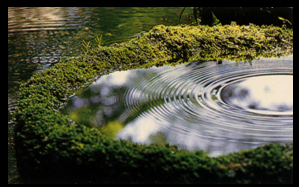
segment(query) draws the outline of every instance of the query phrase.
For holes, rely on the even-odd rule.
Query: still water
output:
[[[114,134],[116,139],[121,139],[144,144],[156,143],[161,144],[167,143],[176,145],[180,148],[191,150],[203,150],[208,152],[211,157],[256,147],[269,143],[293,143],[293,55],[281,58],[271,58],[256,60],[250,62],[237,62],[225,61],[221,64],[214,62],[193,62],[176,66],[154,67],[150,69],[144,69],[115,72],[100,78],[86,89],[79,92],[68,104],[66,110],[71,119],[89,126],[110,128],[109,124],[117,127],[117,132],[107,132]]]
[[[175,7],[171,8],[167,7],[27,7],[8,7],[8,183],[19,183],[18,178],[14,148],[13,135],[14,126],[10,114],[16,106],[17,95],[18,89],[20,84],[25,82],[35,73],[49,68],[54,64],[65,58],[74,57],[82,53],[81,49],[83,40],[87,42],[91,40],[91,47],[96,46],[95,38],[102,35],[102,45],[108,45],[114,43],[123,42],[129,40],[138,33],[149,30],[154,26],[159,24],[170,25],[177,25],[179,16],[183,7]],[[182,18],[182,23],[191,23],[186,15],[191,14],[191,9],[186,9]]]

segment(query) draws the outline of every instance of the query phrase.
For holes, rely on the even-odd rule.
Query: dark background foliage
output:
[[[281,26],[285,23],[288,27],[292,27],[293,23],[293,7],[194,7],[193,12],[194,20],[198,23],[205,25],[209,25],[211,26],[220,23],[223,25],[225,24],[229,24],[233,21],[240,25],[248,25],[249,23],[253,23],[257,25],[268,25]],[[184,8],[182,12],[185,10]]]

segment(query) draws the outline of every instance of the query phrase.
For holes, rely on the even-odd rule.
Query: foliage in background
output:
[[[229,24],[233,21],[240,25],[247,25],[251,23],[258,25],[270,25],[281,26],[285,23],[288,27],[292,27],[293,19],[293,7],[193,7],[193,13],[194,19],[197,24],[214,26],[219,23],[223,24]],[[186,7],[182,11],[180,15],[179,20],[181,19],[181,16],[184,11]]]

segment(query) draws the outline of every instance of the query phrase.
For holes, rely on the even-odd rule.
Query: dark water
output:
[[[156,68],[115,72],[100,78],[86,89],[81,91],[68,103],[66,111],[75,122],[83,123],[88,126],[98,127],[109,136],[116,138],[144,144],[158,143],[170,143],[191,151],[198,150],[208,151],[210,156],[216,156],[259,146],[269,143],[293,143],[293,55],[285,57],[261,59],[250,62],[238,62],[225,61],[220,65],[215,62],[208,62],[202,63],[194,62],[173,67],[167,66]]]
[[[76,56],[81,53],[82,41],[91,41],[91,45],[96,45],[94,41],[96,37],[102,35],[102,45],[108,45],[112,43],[126,41],[132,38],[132,36],[142,31],[148,31],[156,24],[174,25],[178,24],[178,18],[182,8],[178,7],[174,8],[158,7],[154,8],[150,7],[123,7],[119,8],[99,7],[86,8],[68,7],[36,7],[34,8],[8,8],[8,93],[12,94],[17,90],[19,83],[27,80],[36,71],[48,68],[55,63],[66,57]]]
[[[134,35],[142,31],[148,31],[154,26],[159,24],[170,25],[177,25],[179,16],[183,7],[166,8],[168,7],[68,7],[34,7],[30,8],[10,7],[8,9],[8,183],[18,183],[18,176],[17,172],[12,132],[14,127],[10,112],[13,112],[17,98],[17,92],[20,84],[29,79],[33,73],[47,69],[64,58],[76,56],[83,52],[81,50],[83,39],[87,42],[91,40],[91,47],[96,46],[95,38],[102,35],[102,45],[108,45],[112,43],[128,41]],[[189,23],[187,16],[192,10],[186,9],[184,13],[182,23]]]

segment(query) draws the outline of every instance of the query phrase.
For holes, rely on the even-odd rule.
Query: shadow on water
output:
[[[154,67],[150,69],[142,69],[116,72],[102,77],[92,84],[86,89],[79,92],[68,104],[65,111],[74,121],[101,129],[106,128],[108,123],[117,121],[122,128],[118,128],[117,132],[113,132],[115,138],[146,144],[166,142],[191,151],[198,150],[208,151],[210,156],[216,156],[259,146],[269,143],[293,143],[293,55],[286,57],[255,60],[250,63],[246,62],[233,62],[223,60],[221,65],[214,61],[206,62],[194,62],[173,67],[172,66]],[[110,132],[105,131],[108,136]]]

